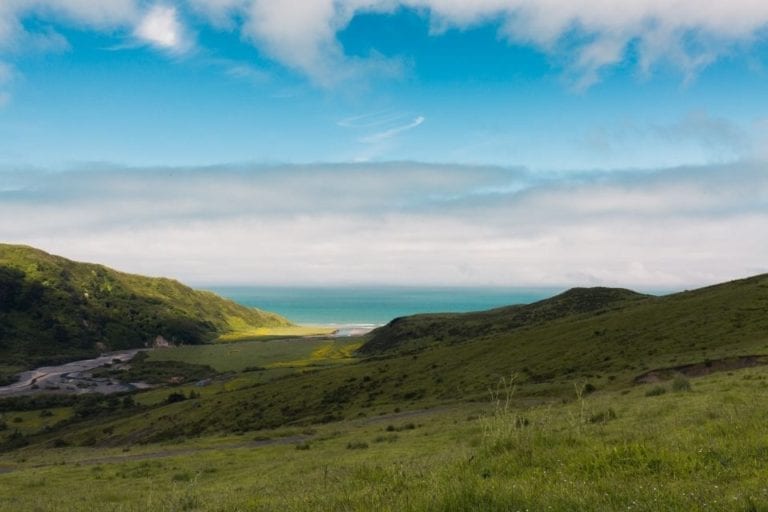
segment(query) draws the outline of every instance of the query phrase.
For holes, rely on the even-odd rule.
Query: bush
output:
[[[381,443],[385,442],[392,443],[397,441],[398,439],[398,435],[396,434],[390,434],[386,435],[380,435],[374,438],[373,441],[375,443]]]
[[[400,432],[406,430],[413,430],[417,428],[415,424],[413,423],[408,423],[400,426],[388,425],[385,429],[385,431],[390,432]]]
[[[691,385],[688,379],[681,375],[677,375],[673,381],[672,386],[672,390],[675,392],[686,392],[691,391]]]
[[[617,416],[615,412],[612,408],[608,408],[606,411],[602,411],[598,413],[594,414],[589,417],[589,422],[592,423],[607,423],[607,422],[617,418]]]
[[[666,387],[660,386],[656,386],[646,391],[645,396],[649,397],[653,396],[657,396],[665,394],[667,391]]]
[[[351,442],[347,443],[347,449],[366,449],[369,447],[368,443],[364,442]]]
[[[180,473],[175,473],[172,477],[172,481],[177,482],[188,482],[192,480],[193,479],[193,475],[191,473],[187,472],[178,472]]]
[[[296,450],[309,450],[311,447],[310,443],[305,441],[296,444],[295,447]]]
[[[182,393],[178,392],[174,392],[169,394],[165,401],[166,404],[170,404],[184,401],[188,398]]]

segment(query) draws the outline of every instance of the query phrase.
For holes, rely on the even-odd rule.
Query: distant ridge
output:
[[[426,314],[398,318],[373,332],[368,342],[358,352],[367,355],[395,350],[414,349],[430,343],[455,342],[491,335],[507,333],[518,329],[535,326],[561,318],[618,308],[644,300],[651,300],[653,296],[638,293],[627,289],[600,287],[588,288],[576,287],[550,298],[527,305],[513,305],[480,312],[444,314]]]
[[[119,272],[101,265],[75,262],[28,246],[0,244],[0,366],[25,367],[84,356],[107,350],[143,347],[158,341],[179,344],[196,344],[211,341],[222,334],[254,327],[291,325],[288,321],[278,315],[239,305],[209,292],[194,290],[174,280],[163,278],[151,278]]]

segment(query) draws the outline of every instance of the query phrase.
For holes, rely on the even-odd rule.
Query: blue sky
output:
[[[768,226],[764,163],[768,130],[767,7],[745,0],[703,6],[695,0],[621,2],[621,10],[598,0],[308,0],[296,3],[255,0],[33,0],[9,0],[0,6],[0,214],[0,238],[152,274],[168,274],[197,282],[301,283],[546,284],[609,283],[675,287],[766,271],[766,244],[751,237]],[[237,197],[245,190],[250,197],[279,197],[271,209],[249,206]],[[230,255],[237,250],[264,254],[264,239],[275,256],[258,262]],[[307,181],[314,183],[313,193],[358,198],[327,203],[301,191]],[[285,257],[317,237],[305,258]],[[228,256],[208,249],[215,237]],[[435,266],[434,250],[450,255]],[[516,261],[522,271],[509,273],[507,265]],[[172,197],[152,196],[158,187]]]

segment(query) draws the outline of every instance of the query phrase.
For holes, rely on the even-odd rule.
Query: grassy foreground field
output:
[[[760,367],[663,385],[647,384],[624,391],[574,395],[570,402],[522,408],[506,403],[515,391],[503,384],[498,389],[497,400],[489,404],[459,404],[430,411],[391,414],[302,429],[283,429],[239,436],[207,437],[180,443],[148,445],[126,449],[93,448],[29,449],[0,456],[0,510],[143,511],[203,511],[428,510],[649,510],[765,510],[768,506],[768,408],[754,407],[768,395],[768,371]]]

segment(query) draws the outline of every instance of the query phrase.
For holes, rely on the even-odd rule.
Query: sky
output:
[[[698,0],[195,0],[0,0],[0,241],[33,245],[74,259],[99,262],[131,272],[174,277],[193,284],[535,286],[614,285],[648,289],[684,289],[768,271],[768,3],[754,0],[703,3]]]

